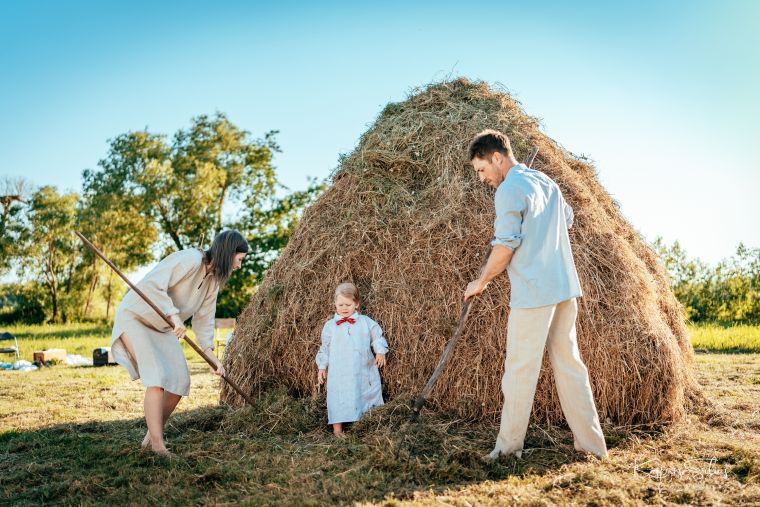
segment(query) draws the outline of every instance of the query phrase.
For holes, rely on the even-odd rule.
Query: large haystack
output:
[[[539,131],[538,122],[525,114],[508,94],[492,91],[486,84],[459,80],[434,85],[414,93],[406,102],[389,104],[334,174],[331,188],[307,211],[284,252],[266,276],[255,297],[238,319],[238,329],[224,361],[230,376],[252,394],[272,386],[283,386],[308,394],[315,388],[316,368],[314,362],[323,323],[333,315],[332,296],[335,285],[346,280],[357,284],[363,295],[363,311],[382,324],[392,351],[383,375],[386,397],[417,393],[428,379],[460,313],[464,286],[475,277],[493,232],[493,191],[479,183],[465,160],[465,144],[483,128],[496,128],[510,135],[518,159],[524,159],[533,145],[540,148],[534,167],[547,173],[558,183],[577,216],[570,236],[585,297],[580,300],[579,341],[582,355],[589,369],[600,417],[620,424],[673,422],[682,416],[686,400],[695,390],[689,370],[692,352],[680,310],[654,254],[620,212],[616,204],[600,184],[591,165],[571,155]],[[477,300],[454,356],[435,389],[430,404],[469,418],[497,418],[501,403],[500,385],[505,348],[510,283],[505,273]],[[537,391],[534,413],[540,420],[555,421],[562,417],[551,373],[545,360]],[[222,400],[236,405],[241,400],[228,388],[222,390]]]

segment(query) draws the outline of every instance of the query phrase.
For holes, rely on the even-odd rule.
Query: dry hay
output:
[[[588,367],[600,417],[621,424],[663,424],[681,419],[687,402],[698,392],[690,373],[692,351],[680,308],[652,251],[625,219],[587,161],[573,156],[539,131],[539,125],[506,93],[491,90],[486,84],[459,79],[419,89],[404,102],[389,104],[332,176],[332,185],[306,212],[285,249],[238,320],[238,328],[224,360],[228,374],[246,390],[256,393],[277,385],[308,394],[315,389],[316,368],[314,362],[323,323],[333,315],[332,296],[335,285],[348,280],[358,285],[363,297],[363,311],[382,325],[392,349],[382,375],[387,398],[417,393],[428,379],[460,313],[464,286],[475,277],[493,232],[493,191],[479,183],[464,158],[466,143],[483,128],[496,128],[510,135],[517,157],[523,159],[534,145],[540,149],[533,166],[553,177],[576,212],[571,238],[584,296],[579,302],[578,337],[582,355]],[[430,404],[470,419],[497,419],[501,404],[500,381],[503,368],[509,295],[508,276],[502,275],[477,300],[455,354],[435,389]],[[546,358],[536,393],[534,417],[551,423],[563,418]],[[222,392],[222,400],[237,405],[241,400],[226,386]]]

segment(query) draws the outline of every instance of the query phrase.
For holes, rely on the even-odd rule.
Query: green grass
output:
[[[740,325],[699,324],[690,326],[689,330],[693,347],[698,351],[752,353],[760,353],[760,326]]]
[[[92,350],[98,347],[110,347],[111,325],[102,323],[75,323],[66,324],[16,325],[0,327],[0,331],[8,331],[16,335],[19,345],[19,351],[21,359],[32,360],[34,351],[56,348],[66,349],[67,354],[78,354],[92,359]],[[186,358],[192,359],[197,355],[183,339],[182,343]],[[12,355],[2,355],[0,361],[12,362]],[[187,333],[191,338],[195,338],[194,332],[190,328]],[[221,329],[221,336],[225,335],[227,330]],[[10,342],[2,342],[6,345]]]
[[[603,423],[611,457],[604,462],[573,452],[572,436],[566,428],[530,425],[524,459],[484,463],[480,458],[491,448],[497,429],[494,424],[465,422],[443,413],[425,412],[420,424],[409,423],[408,399],[395,399],[350,428],[347,440],[335,440],[326,428],[324,397],[297,399],[282,391],[272,391],[258,398],[256,406],[234,409],[218,405],[218,381],[196,357],[191,356],[192,391],[169,422],[166,438],[175,458],[159,458],[137,449],[146,427],[142,418],[142,386],[130,380],[122,367],[69,367],[60,365],[33,372],[0,372],[0,505],[79,504],[161,505],[166,504],[248,504],[331,505],[335,504],[424,505],[566,505],[691,504],[757,505],[760,501],[760,420],[756,402],[760,397],[760,354],[721,354],[703,353],[695,357],[696,376],[715,406],[698,410],[683,422],[663,431],[614,427],[610,422]],[[78,346],[90,347],[110,333],[106,326],[76,325],[19,330],[33,344],[62,339],[75,354]]]
[[[93,349],[99,347],[108,347],[110,343],[110,325],[91,323],[78,323],[62,325],[51,324],[31,325],[15,325],[2,328],[2,330],[10,332],[16,336],[19,344],[21,358],[31,361],[34,351],[56,348],[65,348],[68,354],[77,354],[91,358]]]

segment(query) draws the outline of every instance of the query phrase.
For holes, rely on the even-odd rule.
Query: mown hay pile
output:
[[[363,294],[363,312],[381,323],[391,348],[383,378],[387,398],[418,393],[431,373],[460,313],[464,286],[475,277],[493,232],[493,191],[480,183],[465,159],[465,147],[474,134],[488,127],[508,133],[518,159],[524,159],[534,145],[540,150],[533,166],[553,177],[576,212],[571,240],[583,290],[578,325],[580,350],[589,370],[600,417],[621,424],[666,423],[678,420],[696,389],[690,373],[691,349],[680,308],[653,253],[627,221],[597,179],[593,166],[569,153],[539,131],[538,121],[526,115],[508,94],[491,90],[486,84],[459,79],[421,89],[404,102],[389,104],[334,174],[331,187],[308,209],[284,252],[269,271],[255,296],[239,318],[235,337],[226,354],[225,365],[231,378],[253,394],[277,385],[308,394],[315,390],[316,368],[314,360],[323,323],[333,315],[332,294],[338,282],[353,281]],[[432,397],[431,405],[471,419],[498,418],[501,404],[500,382],[504,359],[510,283],[505,273],[492,283],[474,306],[464,334]],[[545,360],[536,394],[534,413],[542,422],[563,419],[550,370]],[[224,387],[221,400],[234,404],[242,402],[231,389]]]

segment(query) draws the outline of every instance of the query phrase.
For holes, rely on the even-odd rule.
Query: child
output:
[[[344,436],[342,423],[358,421],[365,412],[374,407],[383,405],[381,382],[378,368],[384,367],[388,345],[382,334],[382,330],[376,322],[357,312],[360,303],[358,290],[354,284],[342,283],[335,290],[336,315],[324,324],[321,336],[322,344],[316,357],[319,384],[327,383],[328,424],[332,425],[335,436],[340,438]]]

